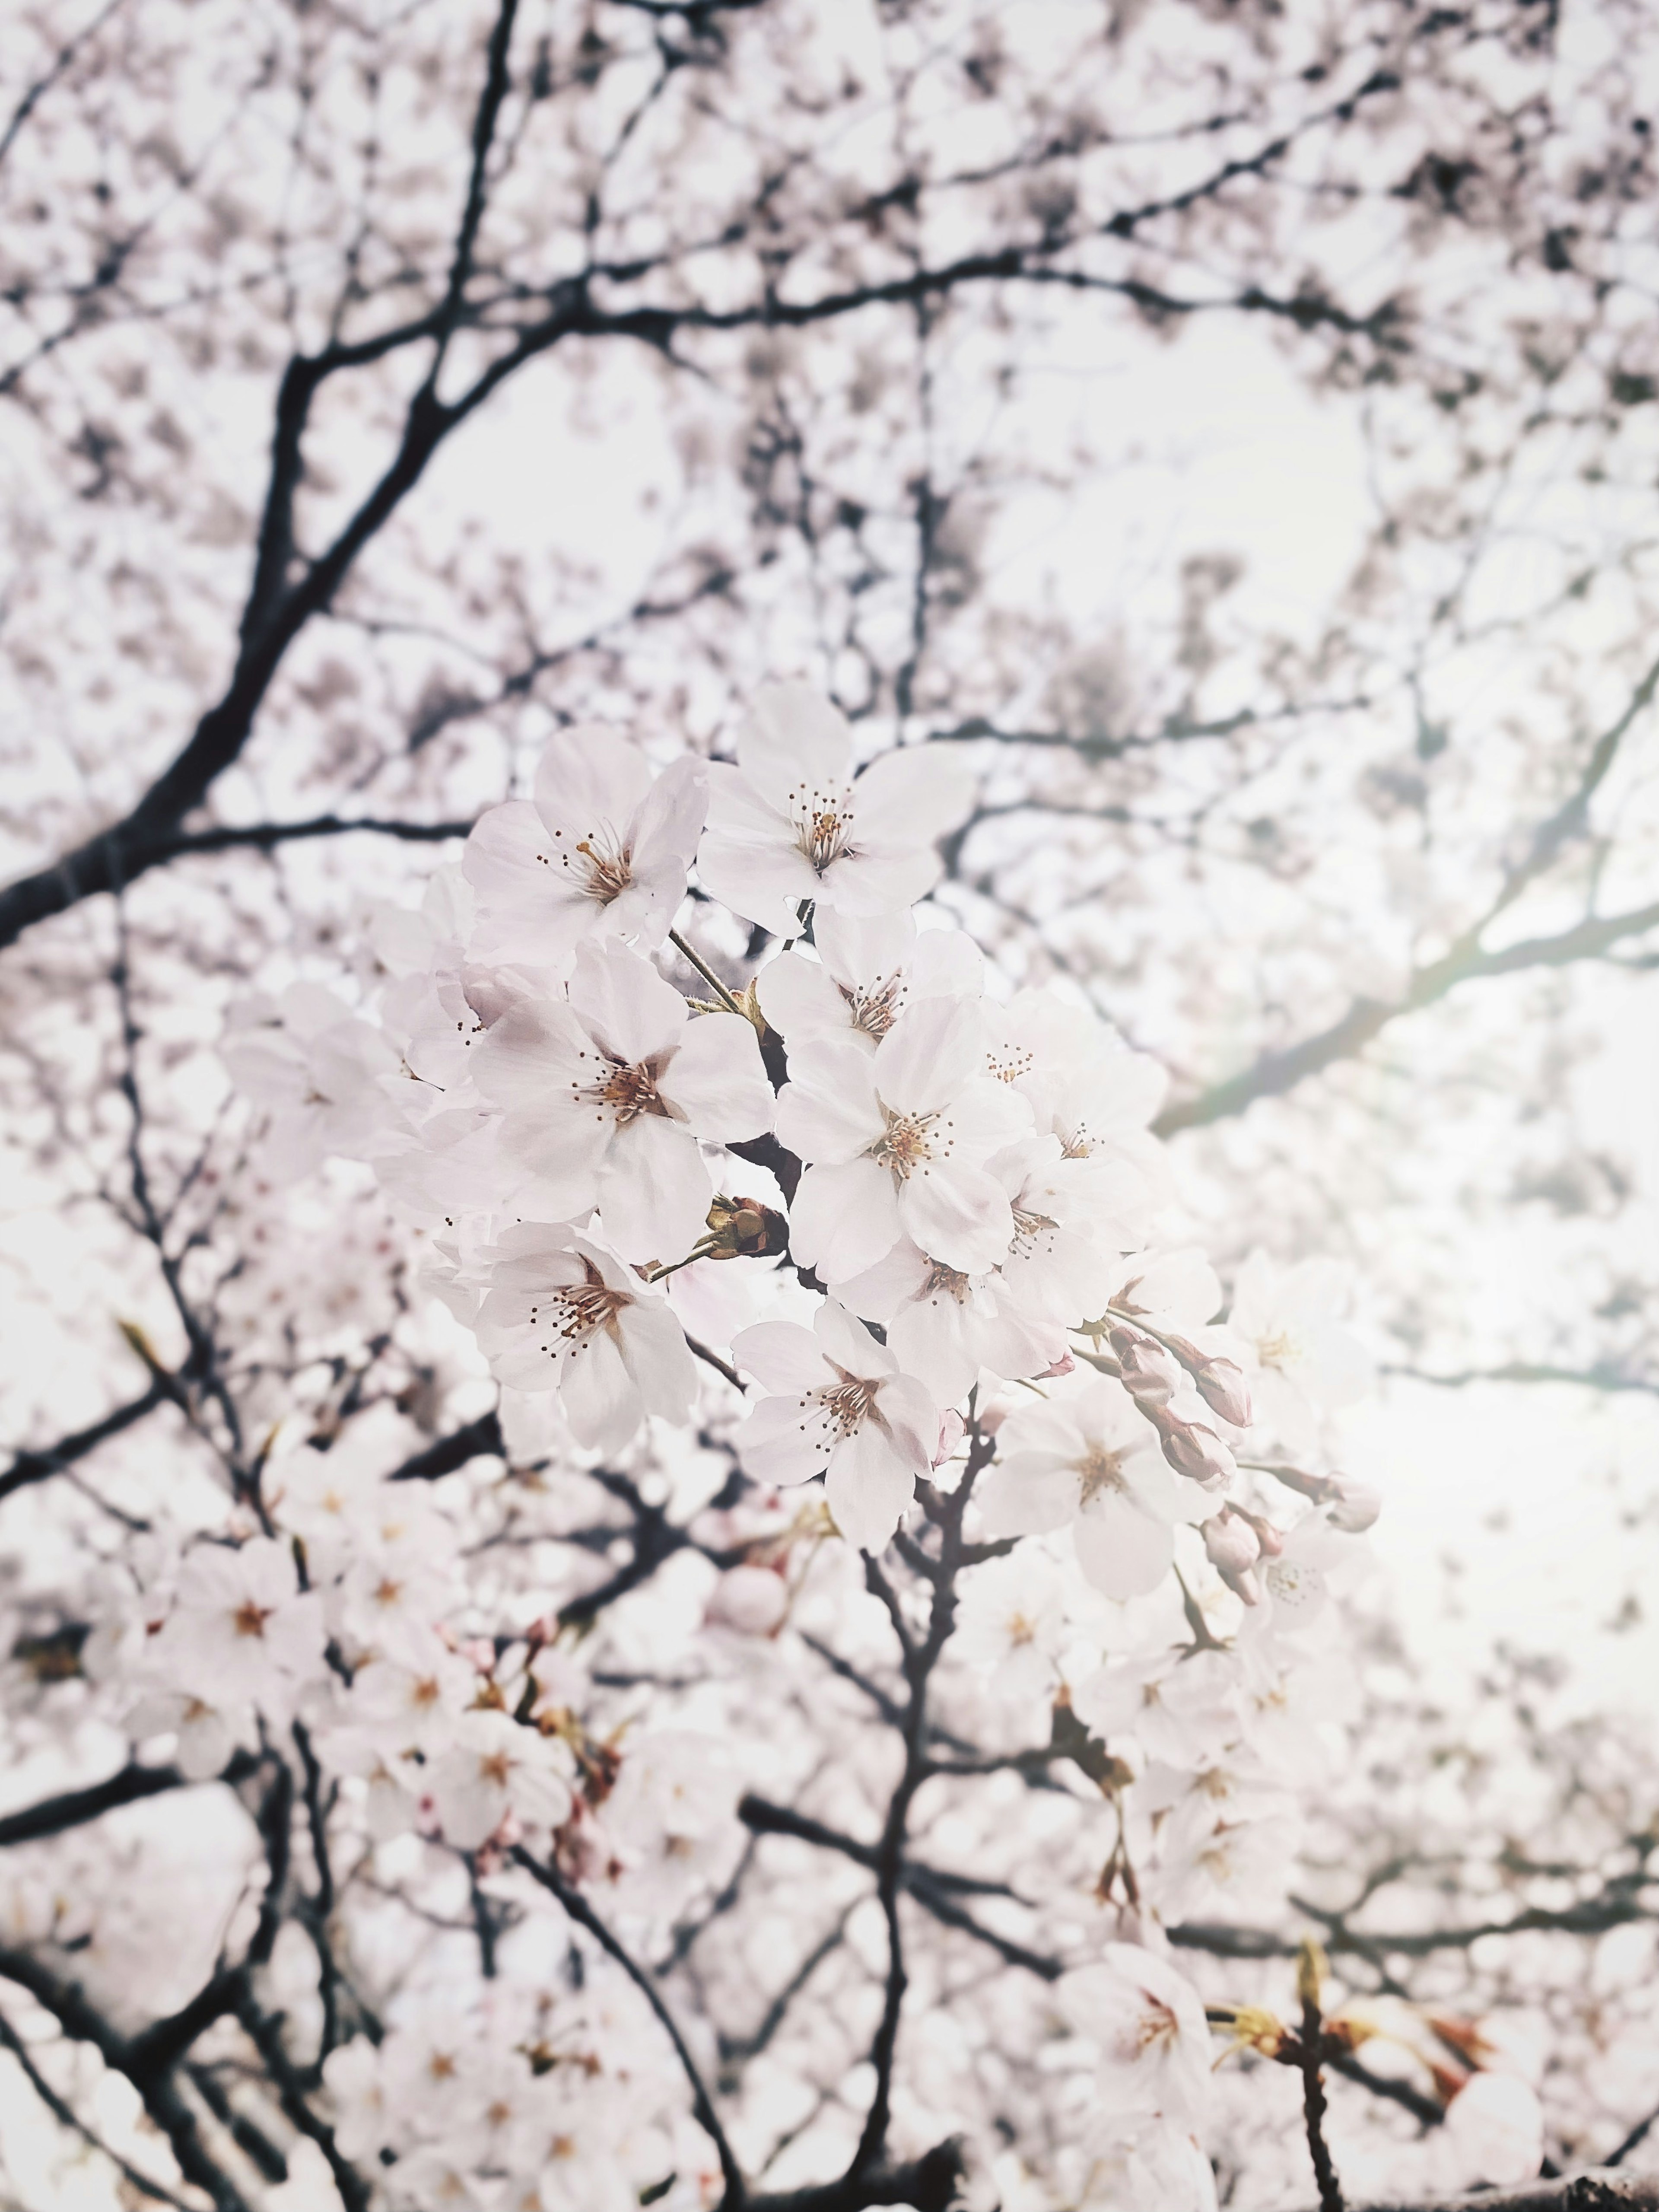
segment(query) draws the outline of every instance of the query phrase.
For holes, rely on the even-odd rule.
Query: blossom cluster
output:
[[[972,1553],[961,1580],[962,1653],[1005,1713],[1040,1706],[1088,1746],[1114,1838],[1100,1855],[1101,1952],[1060,1986],[1063,2015],[1098,2054],[1101,2186],[1203,2203],[1210,2170],[1197,2148],[1211,2060],[1202,2003],[1163,1942],[1165,1921],[1273,1894],[1328,1723],[1342,1717],[1340,1611],[1376,1499],[1320,1465],[1325,1415],[1364,1389],[1364,1357],[1337,1322],[1331,1270],[1247,1261],[1231,1291],[1180,1231],[1170,1168],[1153,1130],[1165,1077],[1072,994],[1008,986],[937,903],[938,843],[971,809],[974,778],[950,745],[902,748],[854,774],[852,730],[805,686],[773,685],[760,695],[727,762],[681,757],[659,771],[628,736],[589,725],[549,740],[529,798],[491,809],[416,912],[374,916],[379,1006],[360,1012],[307,983],[244,1011],[225,1053],[288,1163],[364,1159],[426,1249],[422,1279],[471,1333],[507,1401],[542,1401],[574,1465],[628,1453],[653,1422],[727,1442],[757,1505],[822,1478],[827,1528],[877,1559],[916,1509],[968,1485]],[[266,1717],[306,1711],[329,1771],[356,1778],[380,1836],[417,1826],[485,1858],[529,1835],[546,1838],[576,1877],[611,1852],[644,1857],[703,1786],[699,1760],[606,1750],[585,1737],[571,1656],[551,1634],[503,1651],[468,1646],[451,1554],[434,1516],[301,1449],[266,1485],[273,1528],[234,1548],[198,1546],[131,1633],[153,1711],[210,1771]],[[761,1635],[776,1630],[783,1584],[758,1553],[732,1564],[715,1619]],[[744,959],[698,951],[675,924],[721,908],[750,927]],[[707,1801],[672,1833],[676,1864],[730,1811]]]

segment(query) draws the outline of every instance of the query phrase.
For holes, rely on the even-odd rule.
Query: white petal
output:
[[[570,1006],[588,1031],[611,1057],[627,1066],[635,1066],[674,1048],[690,1015],[684,1000],[644,958],[616,945],[598,945],[588,942],[579,948],[569,987]]]
[[[894,1376],[897,1371],[897,1362],[862,1323],[836,1299],[824,1299],[814,1316],[814,1335],[825,1358],[848,1374],[860,1378]]]
[[[897,1201],[890,1175],[874,1160],[862,1158],[842,1164],[810,1166],[803,1176],[791,1207],[791,1252],[799,1264],[816,1269],[825,1281],[836,1283],[862,1272],[885,1256],[902,1233]]]
[[[905,1232],[925,1250],[946,1265],[970,1275],[990,1271],[1006,1256],[1015,1231],[1012,1210],[1003,1186],[984,1170],[949,1161],[928,1161],[898,1187],[898,1211]]]
[[[979,1010],[975,1003],[941,997],[921,1000],[909,1006],[877,1050],[875,1086],[886,1106],[896,1114],[922,1114],[944,1108],[963,1090],[979,1065],[983,1049]]]
[[[792,1322],[764,1322],[739,1332],[732,1340],[732,1361],[744,1371],[755,1376],[769,1392],[798,1396],[832,1381],[817,1338],[811,1332]]]
[[[1123,1600],[1151,1592],[1163,1579],[1173,1560],[1173,1534],[1169,1521],[1147,1510],[1133,1494],[1109,1493],[1095,1500],[1079,1515],[1073,1533],[1077,1558],[1087,1580],[1110,1598]]]
[[[770,962],[757,977],[757,994],[767,1023],[789,1043],[798,1046],[825,1036],[844,1036],[849,1034],[849,1007],[846,998],[827,967],[793,951]]]
[[[561,1404],[570,1427],[580,1443],[603,1454],[618,1449],[635,1433],[645,1413],[640,1394],[624,1363],[619,1346],[605,1331],[600,1331],[574,1349],[566,1362],[561,1382]]]
[[[817,1401],[779,1395],[763,1399],[736,1432],[734,1442],[744,1472],[754,1481],[788,1486],[801,1483],[824,1470],[833,1440],[833,1430]]]
[[[609,725],[589,721],[556,732],[545,742],[533,787],[536,806],[550,833],[561,832],[561,844],[601,835],[615,847],[622,845],[634,816],[651,789],[652,777],[648,761],[637,745]]]
[[[679,1046],[659,1084],[659,1091],[682,1110],[693,1134],[715,1143],[749,1139],[772,1129],[775,1098],[763,1066],[757,1032],[747,1018],[729,1013],[711,1013],[694,1018],[684,1030]]]
[[[978,778],[966,754],[955,745],[941,743],[896,750],[876,759],[858,776],[853,790],[857,844],[886,853],[931,843],[962,823],[972,809]]]
[[[856,1159],[883,1137],[887,1125],[876,1101],[874,1060],[850,1041],[823,1039],[795,1055],[791,1063],[791,1079],[778,1096],[775,1124],[780,1141],[805,1161],[838,1164]]]
[[[825,1484],[826,1502],[842,1535],[857,1549],[878,1554],[884,1549],[915,1495],[915,1466],[871,1420],[866,1420],[834,1451]]]
[[[641,1295],[619,1317],[624,1360],[634,1376],[647,1412],[681,1425],[689,1418],[698,1385],[697,1367],[678,1318],[663,1297]]]
[[[708,805],[708,764],[693,756],[684,756],[672,763],[658,778],[635,818],[633,848],[635,873],[671,860],[678,866],[682,878],[696,852]]]
[[[779,823],[773,839],[763,844],[733,842],[712,827],[706,831],[698,854],[698,872],[708,892],[737,914],[785,938],[795,933],[800,904],[817,896],[819,881],[805,857],[793,845],[786,825]]]
[[[865,986],[896,973],[910,957],[918,941],[915,917],[907,911],[868,917],[854,917],[829,908],[814,921],[814,941],[824,966],[839,983],[851,989]],[[956,933],[931,933],[943,936]]]
[[[848,781],[852,752],[852,734],[843,717],[811,686],[802,682],[765,684],[756,692],[749,717],[738,732],[735,748],[741,773],[769,804],[788,814],[793,795],[802,786],[838,791]]]
[[[695,1139],[685,1128],[654,1115],[645,1115],[617,1131],[598,1176],[598,1202],[606,1238],[623,1257],[631,1261],[672,1261],[685,1256],[704,1231],[714,1185]]]

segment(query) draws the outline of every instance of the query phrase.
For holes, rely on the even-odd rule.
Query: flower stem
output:
[[[746,1019],[744,1011],[727,988],[678,932],[671,929],[668,939],[692,967],[710,986],[730,1011]]]

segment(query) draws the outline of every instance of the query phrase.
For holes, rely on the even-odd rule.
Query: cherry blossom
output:
[[[556,1827],[568,1817],[573,1803],[569,1784],[574,1767],[567,1745],[499,1711],[482,1709],[461,1715],[450,1735],[449,1744],[432,1762],[430,1789],[447,1841],[459,1849],[476,1850],[493,1835],[510,1811],[526,1826]]]
[[[588,937],[621,937],[648,948],[663,940],[684,893],[686,872],[702,831],[707,800],[702,763],[684,755],[656,778],[639,746],[603,724],[584,724],[555,733],[545,744],[536,772],[533,801],[510,801],[484,812],[469,838],[463,866],[479,903],[475,951],[485,958],[553,966]]]
[[[149,1650],[156,1666],[173,1670],[184,1682],[210,1686],[216,1702],[284,1703],[295,1685],[313,1678],[321,1668],[325,1636],[321,1599],[299,1589],[293,1556],[283,1546],[262,1536],[234,1547],[205,1543],[192,1547],[183,1562],[173,1607]]]
[[[794,950],[767,963],[757,978],[757,994],[765,1019],[796,1048],[823,1038],[855,1042],[873,1052],[908,1004],[925,997],[978,997],[982,988],[983,958],[969,937],[957,930],[937,929],[919,933],[908,911],[857,918],[825,905],[813,918],[814,960]]]
[[[978,1009],[970,1003],[937,997],[919,1001],[902,1017],[871,1056],[854,1044],[822,1039],[794,1057],[776,1109],[779,1139],[810,1164],[791,1207],[795,1257],[836,1284],[884,1259],[902,1235],[947,1266],[973,1274],[994,1267],[1008,1251],[1016,1228],[1007,1192],[988,1166],[991,1157],[1028,1131],[1025,1102],[981,1073]]]
[[[667,1303],[596,1241],[561,1226],[529,1224],[507,1229],[476,1264],[485,1289],[476,1322],[479,1343],[501,1381],[519,1390],[558,1390],[562,1410],[578,1441],[600,1451],[614,1449],[631,1437],[648,1413],[682,1422],[689,1411],[697,1382],[684,1333]]]
[[[1072,1525],[1079,1564],[1091,1583],[1109,1596],[1123,1600],[1152,1590],[1166,1576],[1173,1558],[1173,1527],[1182,1511],[1174,1481],[1159,1456],[1155,1435],[1122,1386],[1105,1377],[1091,1377],[1012,1415],[999,1433],[999,1462],[984,1480],[978,1495],[988,1529],[994,1535],[1034,1534]]]
[[[744,1469],[757,1481],[792,1486],[824,1473],[826,1499],[839,1529],[855,1547],[876,1553],[884,1547],[913,1497],[915,1481],[930,1468],[939,1430],[939,1409],[918,1379],[900,1371],[896,1357],[840,1304],[827,1298],[819,1308],[811,1332],[788,1322],[763,1322],[741,1333],[733,1344],[734,1357],[768,1391],[738,1431],[737,1445]]]
[[[495,1022],[474,1057],[473,1072],[481,1089],[508,1110],[503,1140],[530,1168],[542,1218],[579,1219],[598,1205],[609,1243],[628,1259],[671,1261],[684,1257],[702,1231],[714,1186],[697,1144],[754,1138],[772,1127],[773,1099],[752,1025],[737,1015],[718,1012],[695,1017],[686,1001],[644,959],[622,948],[584,945],[577,952],[568,1000],[520,1000]]]
[[[1099,2047],[1098,2095],[1104,2108],[1121,2119],[1158,2118],[1188,2130],[1201,2121],[1207,2100],[1212,2054],[1203,2003],[1193,1984],[1164,1959],[1133,1945],[1109,1943],[1098,1962],[1073,1970],[1057,1984],[1057,1998],[1069,2022]]]
[[[710,766],[708,827],[698,854],[697,870],[706,889],[735,912],[787,938],[797,932],[800,908],[811,901],[855,918],[897,914],[929,892],[940,874],[935,841],[962,823],[973,800],[973,775],[947,746],[932,745],[885,753],[854,781],[852,732],[842,716],[807,684],[783,684],[762,686],[736,740],[737,766]]]

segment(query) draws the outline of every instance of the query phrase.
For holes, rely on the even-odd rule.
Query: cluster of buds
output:
[[[1187,1376],[1192,1380],[1207,1405],[1231,1425],[1248,1426],[1252,1416],[1246,1377],[1235,1361],[1206,1353],[1181,1336],[1152,1330],[1113,1310],[1092,1334],[1109,1346],[1116,1374],[1158,1433],[1164,1458],[1176,1472],[1208,1489],[1220,1488],[1231,1480],[1237,1464],[1229,1448],[1207,1424],[1183,1419],[1170,1410],[1171,1401]]]

